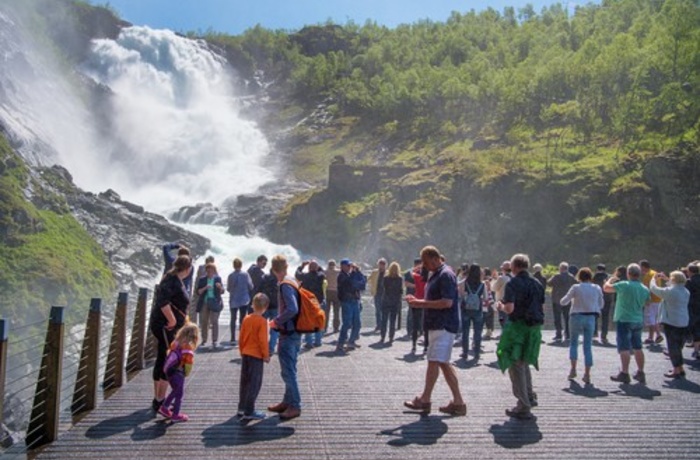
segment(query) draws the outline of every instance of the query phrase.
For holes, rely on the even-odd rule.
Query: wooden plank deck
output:
[[[700,363],[688,360],[688,379],[672,382],[662,377],[671,365],[658,345],[646,351],[648,385],[620,385],[608,379],[619,368],[615,347],[594,346],[593,388],[568,382],[568,347],[542,345],[541,370],[532,374],[539,401],[535,421],[512,421],[503,412],[514,404],[509,379],[495,367],[495,341],[484,342],[485,350],[478,366],[456,360],[460,384],[468,403],[468,417],[447,418],[435,409],[450,398],[446,385],[440,377],[434,396],[435,413],[424,417],[405,411],[401,403],[421,391],[426,364],[422,358],[409,355],[410,343],[401,339],[388,348],[376,348],[377,335],[366,329],[360,341],[362,348],[342,357],[332,354],[336,335],[325,336],[323,347],[301,353],[298,368],[303,407],[301,418],[282,423],[276,415],[244,426],[235,417],[241,359],[236,348],[217,352],[198,349],[194,371],[188,380],[183,410],[190,415],[191,421],[173,426],[154,416],[149,409],[152,392],[150,370],[144,371],[37,456],[42,459],[90,458],[95,459],[152,458],[359,459],[570,458],[700,458]],[[266,368],[258,409],[280,401],[283,389],[276,356]],[[455,348],[453,357],[458,360],[459,348]],[[553,332],[547,331],[544,338],[551,339]]]

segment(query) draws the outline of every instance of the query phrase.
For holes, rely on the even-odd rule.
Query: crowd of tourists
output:
[[[238,413],[242,420],[265,418],[265,414],[254,407],[262,384],[263,364],[277,353],[286,390],[280,403],[267,408],[287,420],[301,415],[301,399],[297,378],[297,359],[302,347],[309,349],[322,346],[324,335],[338,334],[333,353],[342,356],[359,347],[362,308],[373,308],[379,347],[392,347],[402,324],[403,304],[407,304],[405,326],[413,355],[421,345],[428,364],[423,393],[404,403],[407,408],[424,413],[431,412],[431,394],[441,372],[452,394],[452,400],[438,410],[452,416],[466,415],[467,407],[462,397],[451,356],[454,345],[461,346],[461,359],[480,361],[483,340],[499,339],[496,353],[500,369],[509,373],[516,405],[505,414],[518,419],[529,419],[538,403],[529,367],[537,367],[545,314],[545,290],[551,289],[550,300],[555,332],[553,342],[569,342],[570,380],[577,379],[579,341],[583,350],[583,383],[592,382],[593,342],[609,345],[608,335],[611,316],[615,326],[615,341],[620,360],[620,371],[609,378],[619,383],[646,382],[643,345],[665,342],[672,367],[664,377],[677,380],[685,376],[682,351],[686,343],[694,348],[693,357],[700,360],[700,261],[691,262],[684,268],[667,274],[653,270],[648,260],[617,267],[611,275],[601,263],[594,270],[561,262],[556,273],[547,278],[541,264],[531,265],[527,254],[516,254],[494,271],[475,263],[463,264],[455,271],[435,246],[425,246],[411,268],[403,272],[398,262],[380,258],[367,275],[350,259],[329,260],[324,268],[315,260],[307,260],[291,272],[283,255],[273,256],[270,270],[266,273],[267,257],[262,255],[245,271],[241,259],[233,259],[233,269],[224,282],[211,255],[195,271],[188,248],[175,243],[164,244],[165,271],[157,292],[149,328],[158,342],[157,357],[153,372],[154,388],[153,410],[175,422],[189,419],[180,410],[185,378],[193,364],[193,352],[198,346],[219,350],[219,318],[228,292],[230,318],[228,346],[238,346],[242,359]],[[297,320],[304,305],[304,295],[313,297],[325,316],[325,324],[306,334],[298,331]],[[496,319],[500,326],[501,336],[496,336]],[[629,372],[634,357],[636,373]],[[363,305],[363,293],[372,299]]]

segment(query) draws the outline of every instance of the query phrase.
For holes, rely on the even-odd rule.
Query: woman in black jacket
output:
[[[388,274],[382,279],[384,291],[382,299],[381,334],[381,343],[385,342],[387,330],[387,321],[389,324],[389,343],[393,343],[396,327],[397,317],[401,309],[403,293],[403,280],[398,262],[392,262],[388,269]]]
[[[163,367],[168,349],[177,331],[185,324],[190,300],[183,280],[191,274],[191,260],[189,256],[181,255],[174,262],[172,268],[163,277],[156,291],[156,299],[150,317],[150,329],[157,341],[157,354],[153,371],[154,389],[154,399],[152,403],[153,410],[157,412],[164,399],[169,385]]]

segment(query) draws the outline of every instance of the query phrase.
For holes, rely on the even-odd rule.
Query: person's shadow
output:
[[[258,422],[246,424],[242,423],[239,418],[234,416],[225,422],[217,424],[205,429],[202,433],[202,442],[206,448],[216,448],[224,446],[237,446],[280,439],[288,437],[294,434],[295,430],[293,427],[285,426],[279,426],[281,420],[277,417],[270,417]]]
[[[623,383],[618,386],[621,389],[612,391],[612,393],[615,393],[630,397],[637,397],[641,399],[649,400],[653,400],[654,397],[661,396],[661,392],[657,390],[649,389],[646,385],[642,384],[625,384]]]
[[[419,420],[392,429],[382,430],[377,436],[386,436],[393,437],[386,444],[396,447],[404,447],[412,444],[421,445],[433,445],[443,436],[447,433],[448,427],[443,420],[448,416],[437,416],[421,415]]]
[[[151,409],[142,409],[132,413],[103,420],[87,429],[85,436],[90,439],[103,439],[132,430],[139,431],[139,425],[152,420],[155,416]],[[164,428],[164,424],[160,423],[159,426],[161,425],[155,434],[161,435],[166,431],[159,429]],[[143,437],[139,436],[135,440],[145,440]],[[149,438],[159,437],[154,435]]]
[[[587,397],[592,398],[606,397],[610,394],[608,392],[597,388],[592,384],[588,384],[581,386],[578,382],[574,381],[569,381],[570,385],[569,388],[563,388],[562,391],[567,392],[574,395]]]
[[[503,447],[509,449],[517,449],[530,444],[535,444],[542,440],[543,436],[537,424],[536,419],[526,420],[514,420],[512,419],[505,422],[501,425],[495,424],[491,425],[489,431],[494,437],[494,442]]]
[[[404,357],[396,357],[395,359],[399,361],[403,361],[407,363],[413,363],[419,361],[425,360],[425,356],[423,354],[409,353],[404,355],[402,356]]]
[[[700,386],[694,382],[681,378],[683,379],[670,379],[665,382],[663,386],[665,388],[673,389],[677,390],[686,391],[691,393],[700,394]]]

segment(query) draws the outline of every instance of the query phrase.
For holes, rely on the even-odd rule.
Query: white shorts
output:
[[[657,325],[659,321],[660,303],[650,303],[644,307],[644,326],[652,326]]]
[[[427,360],[430,361],[444,363],[449,363],[451,360],[451,354],[455,338],[455,334],[442,329],[440,330],[428,330],[428,338],[429,344],[427,352]]]

